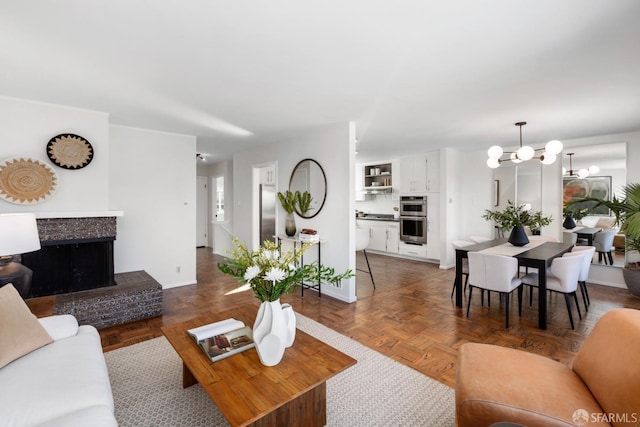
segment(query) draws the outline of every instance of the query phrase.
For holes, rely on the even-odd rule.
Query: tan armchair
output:
[[[583,344],[571,367],[541,356],[519,350],[484,344],[468,343],[462,346],[459,353],[456,378],[456,422],[459,427],[474,426],[487,426],[499,422],[510,422],[525,425],[529,427],[574,426],[578,425],[599,426],[640,426],[640,310],[616,309],[605,314],[598,322]]]

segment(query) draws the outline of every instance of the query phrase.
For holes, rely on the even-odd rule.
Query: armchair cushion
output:
[[[15,360],[53,341],[36,317],[30,310],[22,298],[12,284],[8,284],[0,288],[0,369]]]
[[[467,343],[462,346],[459,352],[456,379],[456,419],[458,427],[471,426],[486,426],[502,421],[516,422],[530,427],[575,426],[572,418],[574,410],[583,409],[590,413],[602,413],[603,411],[586,386],[571,368],[547,358],[520,350],[485,344]],[[499,369],[495,368],[499,360]]]
[[[630,412],[630,408],[640,408],[640,366],[637,362],[640,351],[640,311],[629,309],[617,309],[609,312],[599,320],[592,331],[583,344],[573,364],[573,369],[589,387],[591,391],[606,413],[626,414]]]

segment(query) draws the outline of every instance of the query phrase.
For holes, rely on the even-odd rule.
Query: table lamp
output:
[[[27,298],[31,287],[31,280],[33,273],[29,268],[17,262],[13,261],[13,255],[36,251],[41,248],[35,215],[32,213],[17,213],[15,214],[0,214],[0,287],[11,282],[23,298]]]

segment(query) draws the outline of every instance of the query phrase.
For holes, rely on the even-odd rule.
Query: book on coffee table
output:
[[[221,321],[216,322],[187,330],[187,332],[204,352],[208,356],[211,361],[217,361],[251,348],[256,347],[252,337],[252,330],[242,322],[232,318]]]

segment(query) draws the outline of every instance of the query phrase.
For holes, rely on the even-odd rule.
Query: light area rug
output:
[[[358,363],[327,381],[327,426],[454,426],[454,390],[302,315],[297,314],[297,325],[299,329],[334,347],[356,359]],[[115,401],[115,415],[121,427],[138,426],[227,426],[228,424],[201,387],[197,385],[182,389],[182,362],[166,339],[162,337],[105,353]]]

